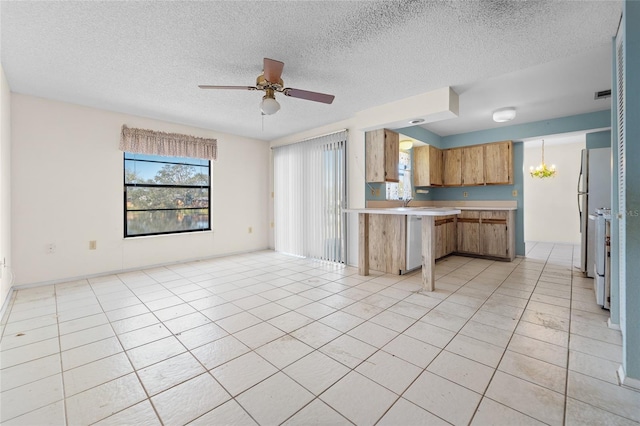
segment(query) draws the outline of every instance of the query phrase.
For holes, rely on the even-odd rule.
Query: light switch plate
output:
[[[519,196],[518,195],[518,191],[517,190],[513,190],[512,192],[512,196],[515,197]]]

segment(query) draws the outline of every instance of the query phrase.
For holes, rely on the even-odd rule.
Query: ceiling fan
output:
[[[267,58],[264,58],[263,73],[257,77],[256,86],[230,86],[208,85],[198,85],[202,89],[224,89],[247,90],[260,90],[266,92],[261,103],[261,110],[263,114],[270,115],[274,114],[280,109],[280,105],[275,98],[275,92],[283,93],[286,96],[329,104],[333,102],[335,96],[321,93],[285,87],[281,76],[284,66],[283,62]]]

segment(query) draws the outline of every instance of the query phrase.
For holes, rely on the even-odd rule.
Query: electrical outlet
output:
[[[468,192],[466,191],[463,192],[463,197],[466,197],[464,198],[468,197]]]
[[[56,250],[56,246],[54,243],[50,243],[45,246],[45,250],[47,254],[54,254]]]
[[[90,240],[89,243],[89,250],[96,250],[97,246],[97,241],[95,240]]]
[[[518,195],[518,191],[517,190],[513,190],[512,192],[512,196],[515,197],[519,196]]]
[[[248,229],[248,233],[251,234],[252,232],[252,227],[249,227]]]
[[[380,196],[380,188],[376,188],[375,191],[375,196],[378,197]]]

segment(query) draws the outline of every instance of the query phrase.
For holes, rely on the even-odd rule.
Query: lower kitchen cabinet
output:
[[[472,254],[477,255],[481,254],[480,249],[480,211],[462,210],[457,219],[457,252],[464,254]]]
[[[456,253],[509,260],[513,260],[515,256],[515,210],[463,210],[457,219],[457,245]]]
[[[450,216],[441,216],[435,217],[436,248],[435,249],[435,258],[438,259],[456,251],[457,244],[456,225],[456,216],[452,215]]]
[[[369,264],[371,269],[378,271],[395,274],[405,269],[406,261],[406,216],[400,215],[369,214]]]
[[[487,256],[498,257],[509,257],[508,215],[509,211],[481,211],[480,216],[481,221],[480,228],[480,254]]]
[[[462,210],[459,215],[439,216],[434,218],[436,246],[435,251],[435,258],[439,259],[453,253],[463,255],[503,260],[513,260],[515,256],[515,210]],[[371,269],[378,271],[394,274],[402,273],[407,270],[407,241],[409,228],[407,224],[407,216],[397,215],[369,214],[369,264]]]

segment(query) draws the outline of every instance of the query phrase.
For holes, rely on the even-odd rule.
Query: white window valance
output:
[[[144,129],[130,128],[123,124],[119,149],[125,152],[137,153],[154,155],[197,158],[212,160],[217,160],[217,140],[198,137],[174,133],[162,132]]]

